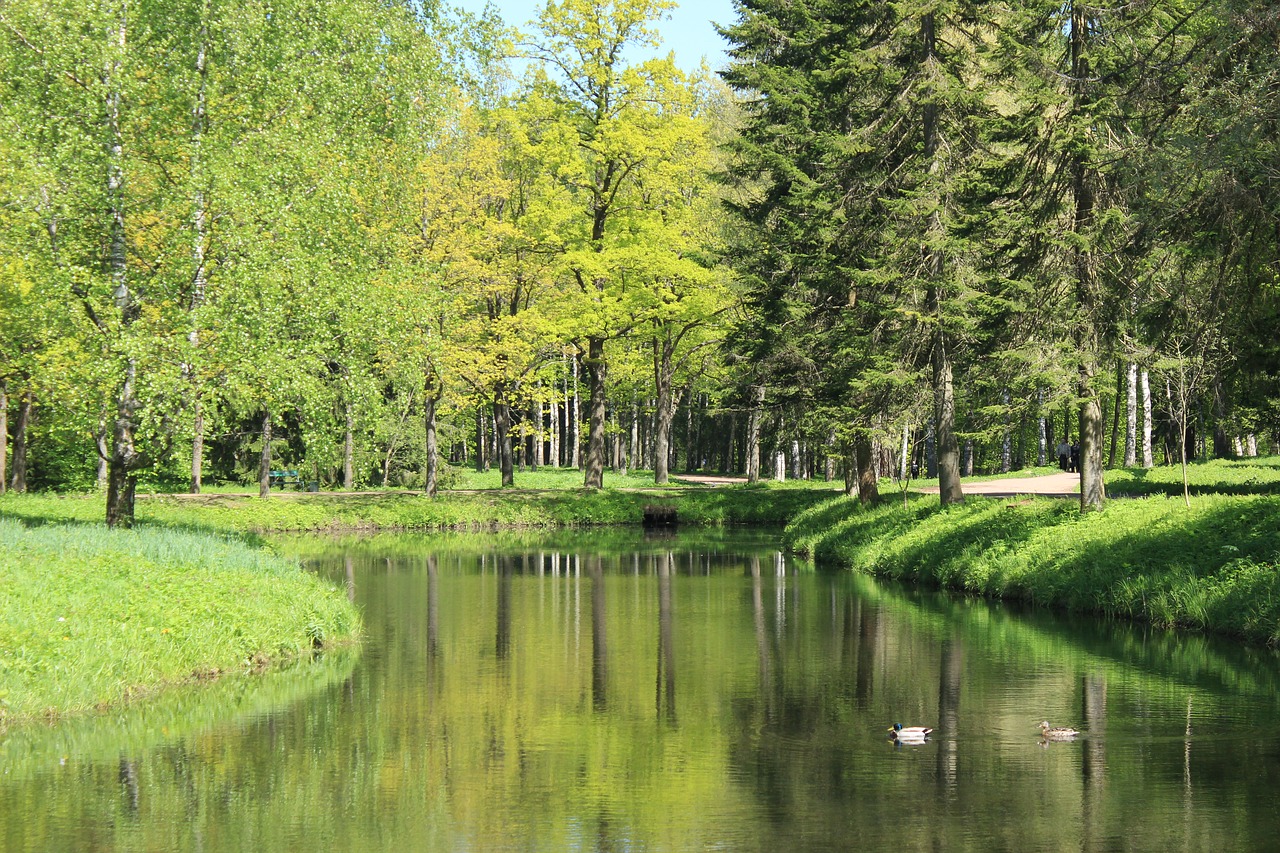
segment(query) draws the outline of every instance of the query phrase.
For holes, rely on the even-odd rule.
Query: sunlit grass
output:
[[[800,510],[837,492],[837,487],[799,489],[764,483],[714,488],[695,486],[658,490],[651,488],[584,490],[579,483],[572,488],[485,489],[443,492],[433,499],[416,493],[390,492],[375,494],[273,494],[269,499],[233,495],[140,497],[136,511],[138,524],[222,531],[480,530],[499,528],[547,528],[604,525],[639,525],[647,507],[657,504],[674,506],[683,524],[783,524]],[[102,496],[9,495],[0,496],[0,516],[14,516],[41,522],[100,522],[104,511]]]
[[[309,653],[313,648],[353,640],[360,630],[358,613],[343,596],[291,562],[233,539],[161,529],[110,531],[95,525],[51,525],[29,528],[15,520],[0,518],[0,720],[63,715],[111,706],[152,692],[160,686],[260,667],[268,663]]]
[[[1045,499],[1017,502],[971,498],[965,504],[942,509],[924,499],[867,509],[841,498],[800,513],[787,531],[788,544],[822,563],[969,592],[1146,621],[1156,625],[1220,632],[1268,642],[1280,641],[1280,497],[1195,497],[1189,510],[1181,501],[1162,497],[1109,502],[1103,511],[1081,514],[1074,502]]]
[[[1233,495],[1266,494],[1280,494],[1280,457],[1258,457],[1233,460],[1215,460],[1189,463],[1187,470],[1190,495],[1220,494]],[[1107,490],[1114,495],[1145,495],[1150,494],[1181,495],[1183,490],[1181,465],[1168,465],[1145,469],[1138,468],[1109,471],[1106,480]]]

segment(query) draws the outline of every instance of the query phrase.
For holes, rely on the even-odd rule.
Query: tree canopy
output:
[[[659,484],[678,470],[836,478],[870,503],[883,477],[938,476],[944,503],[963,500],[963,476],[1048,462],[1058,444],[1078,444],[1083,510],[1101,506],[1106,466],[1267,452],[1280,440],[1280,355],[1273,332],[1280,313],[1276,87],[1280,17],[1262,0],[1158,1],[1108,9],[1073,3],[904,2],[740,0],[727,68],[688,75],[656,50],[654,32],[674,0],[548,0],[527,32],[439,5],[337,0],[116,0],[112,3],[10,0],[0,17],[0,488],[103,488],[109,523],[129,525],[137,482],[198,491],[206,482],[273,483],[441,487],[453,465],[497,466],[507,486],[530,466],[581,467],[584,486],[600,488],[607,468],[650,468]]]

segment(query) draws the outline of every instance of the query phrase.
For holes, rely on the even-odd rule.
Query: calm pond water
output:
[[[332,851],[1275,850],[1280,840],[1280,664],[1268,651],[990,605],[849,576],[819,573],[778,553],[770,535],[701,531],[663,539],[609,532],[536,538],[515,536],[383,537],[360,541],[289,540],[317,572],[348,589],[365,613],[368,638],[359,652],[332,655],[262,678],[233,679],[164,697],[113,717],[12,733],[0,745],[0,851]],[[937,727],[924,745],[894,745],[885,735],[893,721]],[[1075,742],[1040,742],[1040,720],[1084,730]]]

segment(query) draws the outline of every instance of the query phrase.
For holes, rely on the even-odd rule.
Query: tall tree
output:
[[[647,260],[644,249],[636,245],[632,224],[659,217],[680,198],[671,166],[699,144],[700,134],[688,108],[691,95],[687,82],[670,57],[629,64],[627,50],[654,46],[657,38],[651,25],[675,5],[671,0],[613,0],[601,3],[584,0],[549,1],[538,18],[538,32],[527,48],[530,56],[543,62],[550,76],[537,83],[560,108],[565,130],[560,176],[580,198],[586,217],[566,242],[565,264],[579,291],[571,308],[585,342],[581,356],[589,381],[588,436],[584,481],[587,488],[599,488],[603,482],[607,404],[608,341],[632,327],[634,314],[627,298],[633,278],[647,274],[637,268]]]

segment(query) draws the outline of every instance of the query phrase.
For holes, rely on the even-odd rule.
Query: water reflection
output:
[[[765,538],[713,536],[614,540],[595,534],[557,539],[395,537],[364,542],[294,543],[318,572],[345,588],[364,611],[369,634],[360,658],[342,677],[239,716],[218,710],[209,723],[125,743],[62,744],[66,765],[40,758],[23,763],[13,737],[0,743],[0,849],[200,850],[535,850],[1158,849],[1269,849],[1278,829],[1268,790],[1280,779],[1280,670],[1272,653],[1032,611],[1024,613],[862,578],[805,571]],[[931,740],[899,748],[884,737],[894,721],[935,726]],[[1079,740],[1041,744],[1038,725],[1045,719],[1084,730]]]

